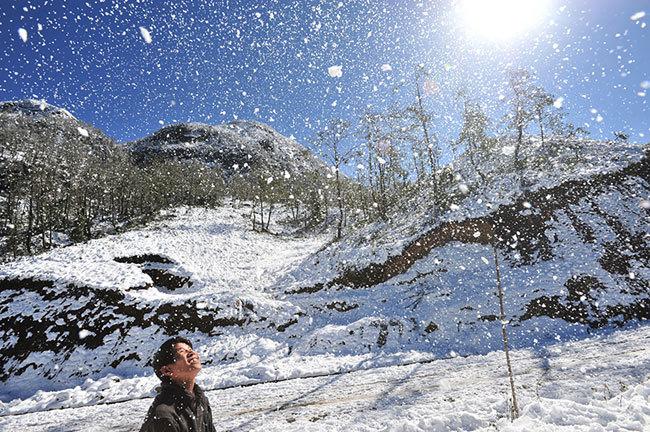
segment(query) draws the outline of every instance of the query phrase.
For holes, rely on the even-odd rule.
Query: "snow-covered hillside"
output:
[[[425,192],[404,203],[405,212],[398,208],[388,221],[380,221],[351,233],[340,242],[319,252],[283,279],[283,284],[291,286],[287,293],[317,311],[322,329],[304,342],[324,351],[332,349],[331,344],[340,344],[333,334],[359,335],[359,329],[376,329],[376,345],[396,350],[403,346],[418,347],[430,343],[439,355],[451,349],[473,354],[500,346],[493,243],[499,259],[512,335],[516,344],[537,345],[549,340],[583,335],[595,328],[650,318],[650,222],[650,163],[643,147],[611,144],[604,153],[603,143],[586,142],[582,152],[582,162],[571,170],[559,168],[525,190],[520,190],[512,175],[495,176],[494,182],[481,193],[458,194],[458,203],[437,218]],[[527,170],[527,178],[536,178],[544,167]],[[368,344],[348,341],[345,345],[366,349]],[[338,305],[328,310],[323,304]],[[332,322],[341,324],[333,329]]]
[[[0,132],[6,136],[18,136],[27,143],[32,143],[33,146],[41,146],[48,141],[61,146],[66,146],[68,141],[83,141],[86,145],[102,152],[108,151],[116,143],[102,131],[76,118],[66,109],[49,104],[45,101],[30,99],[0,102]],[[3,147],[0,156],[4,156],[5,149]]]
[[[513,168],[508,142],[496,145],[492,152],[479,163],[479,168],[489,181],[483,183],[477,171],[469,162],[469,158],[461,156],[453,164],[454,182],[448,186],[448,193],[452,198],[449,207],[440,209],[435,204],[435,189],[421,185],[412,193],[402,198],[385,220],[379,220],[360,229],[354,227],[342,241],[314,257],[312,266],[302,267],[294,279],[308,285],[332,283],[340,275],[388,262],[390,257],[401,255],[421,241],[426,234],[454,223],[471,221],[493,223],[489,215],[501,217],[507,208],[515,214],[507,216],[525,219],[523,226],[511,226],[513,233],[495,233],[503,236],[502,241],[521,247],[508,248],[523,254],[522,246],[530,246],[512,237],[516,230],[524,231],[531,221],[546,223],[546,212],[562,207],[571,208],[588,218],[591,207],[585,207],[597,193],[612,200],[612,206],[617,207],[621,198],[633,212],[626,214],[632,224],[647,231],[647,219],[650,206],[648,187],[650,179],[648,146],[586,140],[561,140],[548,142],[543,146],[534,136],[521,152],[527,167],[522,176],[527,186],[523,188]],[[475,236],[477,227],[468,227],[465,234],[476,242],[485,243],[488,236]],[[594,214],[591,224],[600,224],[604,222]],[[500,225],[506,225],[516,222],[508,219]],[[614,189],[619,189],[619,195],[613,197]],[[425,245],[423,254],[431,248]],[[309,274],[310,267],[316,271]]]
[[[275,333],[296,321],[300,308],[265,292],[281,275],[323,244],[324,238],[291,239],[250,231],[248,218],[249,211],[245,206],[240,208],[226,207],[218,210],[182,209],[163,216],[162,220],[145,229],[56,250],[36,257],[26,258],[1,266],[0,325],[2,329],[2,392],[4,400],[32,395],[36,390],[58,389],[83,383],[87,377],[98,378],[114,372],[126,377],[147,372],[146,365],[155,346],[165,335],[188,331],[215,341],[209,348],[211,363],[231,362],[244,356],[264,354],[277,348],[277,344],[263,337],[265,332]]]
[[[95,240],[0,266],[0,323],[2,350],[0,412],[7,414],[50,408],[81,406],[151,396],[157,381],[147,365],[152,352],[169,335],[180,333],[195,341],[206,364],[203,382],[210,388],[324,374],[462,355],[482,354],[502,349],[492,242],[499,256],[512,346],[544,351],[549,344],[576,339],[650,318],[648,279],[648,160],[641,148],[621,146],[598,158],[599,166],[575,171],[575,175],[558,174],[557,183],[544,183],[510,195],[467,196],[438,220],[426,219],[427,192],[405,205],[402,218],[376,223],[333,243],[328,236],[302,237],[252,232],[246,205],[229,202],[217,210],[186,208],[166,213],[147,228]],[[508,177],[496,177],[497,184],[508,184]],[[278,225],[270,231],[283,232]]]

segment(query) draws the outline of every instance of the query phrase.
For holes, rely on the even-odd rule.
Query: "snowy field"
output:
[[[581,341],[551,345],[539,350],[517,350],[513,355],[521,417],[512,423],[508,418],[508,383],[502,351],[482,356],[460,357],[404,366],[394,366],[340,374],[216,390],[207,393],[212,405],[216,429],[220,431],[406,431],[410,432],[429,431],[650,431],[650,325]],[[152,398],[146,398],[119,403],[0,417],[0,429],[20,431],[137,431]]]

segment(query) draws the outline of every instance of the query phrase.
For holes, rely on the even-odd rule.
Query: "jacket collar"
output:
[[[195,398],[198,400],[202,399],[204,395],[203,391],[198,384],[195,383],[194,388],[194,395],[192,395],[186,391],[186,389],[179,385],[175,383],[162,383],[160,387],[159,393],[163,393],[167,392],[175,394],[174,395],[182,397],[183,400],[191,400]]]

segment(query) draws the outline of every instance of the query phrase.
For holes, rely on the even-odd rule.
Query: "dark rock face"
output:
[[[327,309],[335,310],[339,312],[346,312],[357,308],[360,306],[357,304],[348,304],[347,302],[343,301],[338,301],[327,304],[326,305]]]
[[[427,333],[431,333],[437,331],[439,327],[435,322],[431,321],[425,328],[424,331]]]
[[[143,272],[151,277],[151,278],[155,286],[163,287],[168,290],[175,290],[186,286],[191,287],[192,283],[189,277],[176,275],[165,269],[155,268],[143,268]]]
[[[126,257],[117,257],[113,260],[120,263],[139,264],[157,263],[160,264],[171,264],[174,262],[172,260],[166,257],[160,255],[150,254],[141,254],[143,255],[138,255]]]

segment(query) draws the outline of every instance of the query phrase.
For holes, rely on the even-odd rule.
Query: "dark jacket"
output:
[[[145,422],[139,432],[215,432],[210,405],[208,400],[198,385],[194,385],[194,395],[189,394],[181,387],[175,384],[169,384],[163,383],[148,412]]]

